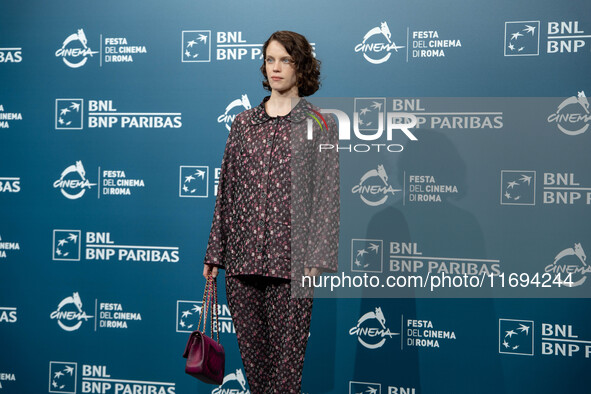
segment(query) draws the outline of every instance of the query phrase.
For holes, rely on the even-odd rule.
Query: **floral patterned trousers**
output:
[[[228,303],[236,331],[238,343],[251,393],[256,394],[279,393],[284,394],[289,393],[300,394],[302,373],[312,311],[313,298],[291,298],[291,281],[284,279],[251,275],[226,277],[226,290]]]

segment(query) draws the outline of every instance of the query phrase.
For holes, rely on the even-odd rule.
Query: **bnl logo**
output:
[[[350,381],[349,384],[349,394],[381,394],[381,384],[377,383],[362,382]]]
[[[198,329],[199,322],[202,318],[203,306],[202,301],[177,300],[177,305],[176,332],[184,332],[189,333]],[[219,304],[216,306],[218,314],[218,326],[213,325],[213,332],[219,330],[220,333],[230,333],[235,334],[235,329],[228,306],[225,304]],[[208,310],[207,320],[211,319],[212,310]],[[212,323],[209,321],[208,325]]]
[[[524,355],[534,356],[534,322],[527,320],[503,319],[499,319],[499,353],[507,354]]]
[[[501,205],[535,205],[535,194],[536,172],[528,170],[501,170],[501,192],[500,201]]]
[[[55,130],[83,130],[84,99],[75,98],[73,99],[56,99],[55,106]]]
[[[199,323],[202,310],[203,306],[201,301],[193,301],[177,300],[177,323],[176,332],[187,332],[189,333],[197,329]]]
[[[80,261],[81,243],[81,230],[61,230],[57,229],[53,231],[53,247],[52,260],[57,261],[57,260],[64,261]]]
[[[540,21],[513,21],[511,22],[505,22],[504,56],[539,56],[540,38],[539,34],[540,26]]]
[[[182,31],[182,62],[211,62],[211,30],[194,30],[192,31]]]
[[[179,183],[179,197],[199,197],[203,198],[208,197],[209,167],[207,166],[180,166]]]
[[[76,394],[76,389],[77,363],[69,362],[64,362],[50,361],[49,370],[49,393],[67,393]]]
[[[372,272],[379,273],[383,272],[383,240],[367,239],[352,239],[351,248],[351,272]]]

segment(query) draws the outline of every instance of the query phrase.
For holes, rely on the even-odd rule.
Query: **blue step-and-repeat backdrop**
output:
[[[199,319],[204,284],[202,264],[210,228],[224,146],[235,114],[259,104],[267,92],[261,88],[261,44],[276,30],[297,30],[309,39],[322,63],[322,88],[315,96],[327,98],[323,106],[349,107],[352,139],[338,141],[341,164],[341,229],[339,247],[339,272],[317,292],[301,390],[306,393],[583,393],[591,390],[587,376],[591,365],[591,271],[585,257],[591,246],[590,108],[586,97],[591,91],[591,3],[585,0],[490,2],[380,1],[288,2],[252,1],[1,1],[0,8],[0,393],[117,393],[122,394],[249,393],[221,276],[219,281],[221,340],[226,350],[226,377],[222,386],[205,385],[184,373],[183,346]],[[396,111],[419,122],[406,133],[396,126]],[[347,284],[346,276],[373,282]],[[426,287],[410,280],[425,279]]]

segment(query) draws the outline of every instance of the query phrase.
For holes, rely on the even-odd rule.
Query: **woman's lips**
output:
[[[275,81],[278,81],[284,78],[274,76],[270,78]]]

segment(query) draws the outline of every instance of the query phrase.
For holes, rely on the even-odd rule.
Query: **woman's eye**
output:
[[[294,63],[292,59],[291,59],[285,58],[287,59],[281,59],[281,63],[287,65],[293,64]],[[268,58],[264,61],[268,64],[272,64],[276,61],[275,60],[271,58]]]

